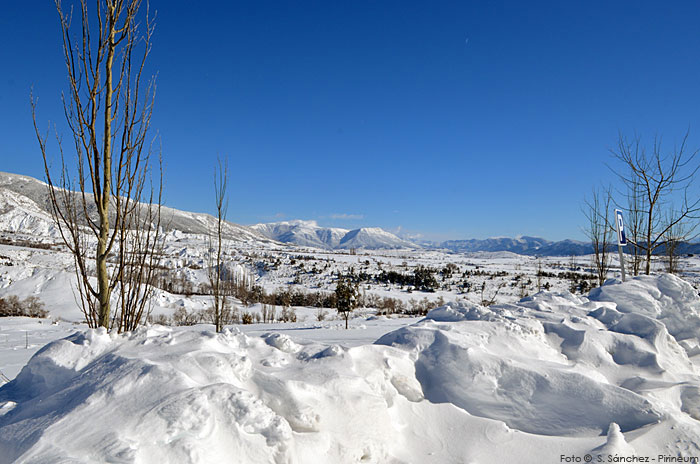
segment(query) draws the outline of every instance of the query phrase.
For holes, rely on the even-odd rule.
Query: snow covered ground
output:
[[[447,304],[420,319],[357,317],[348,331],[337,328],[338,321],[246,326],[246,332],[233,328],[217,335],[204,326],[181,328],[150,326],[125,335],[108,334],[101,330],[82,330],[41,348],[14,380],[0,389],[0,455],[8,462],[44,463],[63,462],[268,462],[523,463],[577,462],[588,454],[598,463],[625,456],[652,457],[700,457],[700,299],[692,286],[674,276],[639,277],[623,284],[613,280],[587,297],[561,292],[542,292],[514,303],[484,307],[465,302]],[[28,320],[9,320],[5,325],[8,335],[26,330]],[[55,336],[70,328],[59,324]]]
[[[540,463],[581,462],[623,462],[624,457],[654,458],[649,462],[676,462],[669,458],[700,458],[700,258],[692,256],[681,257],[681,278],[663,274],[663,261],[654,263],[655,276],[634,278],[625,283],[614,280],[592,291],[591,256],[535,258],[506,252],[453,253],[434,249],[326,250],[277,243],[248,228],[231,225],[224,255],[227,272],[247,286],[273,293],[332,293],[338,274],[351,275],[359,283],[366,305],[353,313],[349,331],[332,308],[294,306],[296,322],[231,324],[218,335],[208,323],[178,328],[152,324],[122,335],[87,329],[74,295],[73,259],[58,245],[56,233],[39,203],[43,190],[26,178],[12,193],[0,196],[0,298],[37,296],[49,312],[48,319],[0,318],[0,463],[179,463],[260,462],[283,463]],[[152,305],[152,319],[173,322],[176,313],[204,314],[212,300],[206,293],[208,257],[206,231],[212,217],[171,210],[176,226],[165,233],[163,270]],[[409,277],[422,268],[435,276],[435,286],[427,290],[385,276]],[[426,316],[408,317],[378,305],[389,297],[407,311],[436,307]],[[232,299],[236,311],[262,314],[261,303]],[[610,278],[620,273],[614,261]]]
[[[0,319],[0,377],[13,379],[36,352],[46,344],[57,339],[63,338],[78,330],[83,330],[87,328],[84,324],[78,324],[59,321],[53,322],[49,319],[36,319],[25,317],[7,317]],[[5,383],[0,379],[0,384]]]

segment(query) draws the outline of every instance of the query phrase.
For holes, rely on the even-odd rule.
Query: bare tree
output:
[[[620,133],[617,148],[611,153],[624,167],[624,171],[614,171],[629,191],[639,195],[638,204],[642,226],[640,236],[634,241],[630,238],[632,244],[645,253],[645,273],[649,274],[651,269],[652,253],[664,244],[669,230],[681,223],[686,224],[692,223],[700,217],[700,198],[690,197],[689,189],[700,167],[696,159],[697,151],[687,150],[688,133],[686,132],[679,146],[668,152],[663,151],[661,138],[655,138],[649,153],[639,137],[629,140]],[[667,209],[672,200],[681,204],[677,209]]]
[[[664,249],[666,256],[667,272],[673,274],[677,274],[679,269],[678,254],[678,248],[683,242],[688,240],[690,233],[684,223],[680,222],[673,225],[669,228],[666,229],[664,240]],[[674,215],[672,207],[669,214],[667,214],[667,221],[671,221]]]
[[[228,206],[226,195],[228,176],[228,164],[218,159],[218,165],[215,170],[214,179],[215,199],[216,203],[217,217],[216,229],[214,239],[210,233],[209,242],[209,280],[213,296],[213,320],[217,333],[224,329],[223,328],[227,303],[227,295],[229,286],[222,283],[222,274],[224,274],[223,249],[223,226],[225,222]],[[224,276],[231,280],[231,276]],[[212,243],[215,239],[216,243]]]
[[[116,252],[118,276],[118,310],[113,319],[112,327],[116,327],[119,332],[128,331],[136,329],[143,318],[148,316],[150,312],[149,304],[156,288],[157,273],[160,267],[160,260],[163,253],[163,243],[161,235],[161,226],[160,207],[162,199],[162,170],[159,170],[161,176],[159,183],[158,197],[154,196],[154,192],[152,188],[146,205],[135,203],[134,208],[124,221],[119,224],[117,231],[119,235],[117,239],[118,247]]]
[[[610,212],[611,198],[610,189],[602,191],[600,190],[594,190],[590,199],[585,200],[584,214],[588,221],[588,229],[584,231],[592,243],[594,255],[594,263],[599,286],[603,285],[610,267],[610,257],[609,253],[612,239],[612,232],[608,225],[608,219]]]
[[[79,23],[72,24],[73,8],[68,13],[60,0],[55,0],[61,27],[64,56],[68,75],[69,91],[62,96],[65,116],[73,137],[76,165],[68,165],[60,138],[57,134],[61,165],[60,175],[51,174],[46,135],[40,133],[36,120],[36,102],[32,96],[32,110],[35,130],[42,154],[52,210],[63,240],[74,256],[81,306],[89,326],[130,330],[137,326],[146,307],[158,257],[162,176],[158,176],[157,189],[152,186],[150,160],[153,147],[147,141],[154,99],[154,80],[142,84],[154,24],[147,11],[140,13],[141,0],[97,0],[96,11],[90,11],[85,0],[79,2]],[[113,315],[111,311],[111,299],[117,287],[119,312]],[[138,28],[143,15],[144,30]]]
[[[631,185],[627,185],[627,208],[623,207],[626,213],[626,225],[627,237],[629,242],[628,247],[630,251],[632,275],[637,276],[639,274],[643,257],[641,248],[637,244],[643,242],[642,236],[644,229],[644,220],[645,216],[643,211],[647,210],[642,193],[642,189],[639,182],[635,182]],[[635,178],[632,174],[631,178]]]
[[[501,289],[505,287],[506,282],[502,282],[496,286],[496,289],[490,297],[485,297],[485,293],[487,286],[486,281],[483,281],[481,287],[481,294],[480,305],[485,306],[490,306],[496,303],[497,297]]]

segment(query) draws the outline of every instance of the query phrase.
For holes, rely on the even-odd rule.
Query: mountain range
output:
[[[224,228],[224,238],[249,242],[266,242],[275,241],[291,245],[312,247],[328,250],[371,249],[437,249],[460,253],[483,252],[506,252],[534,256],[564,256],[590,254],[593,250],[590,243],[572,240],[552,241],[537,237],[523,236],[514,238],[500,237],[480,239],[451,240],[440,242],[418,241],[408,240],[377,227],[364,227],[351,230],[341,228],[321,227],[314,221],[294,220],[245,226],[226,221]],[[45,183],[31,177],[15,174],[0,172],[0,232],[34,236],[49,241],[61,240],[53,220]],[[215,228],[216,218],[208,214],[183,211],[162,206],[162,223],[165,230],[193,234],[205,235]],[[700,243],[683,243],[676,249],[679,254],[700,253]]]
[[[225,238],[234,240],[268,242],[272,240],[292,245],[313,247],[325,249],[375,249],[420,248],[420,246],[400,238],[379,228],[363,228],[352,230],[318,227],[314,221],[294,221],[283,223],[244,226],[227,221],[224,225],[223,232]],[[45,183],[29,176],[0,172],[0,232],[32,236],[45,241],[60,241],[60,234],[54,223]],[[176,231],[188,234],[206,235],[216,227],[216,218],[208,214],[183,211],[167,207],[161,207],[161,224],[166,232]],[[94,215],[96,211],[88,210],[89,214]]]
[[[280,222],[257,224],[250,227],[271,239],[285,243],[327,249],[418,249],[416,248],[446,250],[458,253],[483,252],[509,252],[524,255],[559,256],[580,255],[592,253],[592,247],[590,243],[568,240],[554,242],[542,238],[525,236],[514,238],[503,237],[483,239],[451,240],[440,242],[421,241],[417,242],[401,238],[380,228],[361,228],[352,230],[322,227],[314,221],[294,220]]]
[[[500,252],[505,251],[523,255],[556,256],[582,255],[592,253],[593,249],[590,243],[571,240],[551,241],[537,237],[522,236],[516,238],[500,237],[483,239],[451,240],[437,243],[433,242],[423,243],[424,247],[446,249],[450,251],[463,253],[474,252]]]

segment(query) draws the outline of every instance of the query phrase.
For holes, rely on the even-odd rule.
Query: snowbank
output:
[[[233,330],[218,334],[196,328],[174,329],[156,326],[119,336],[91,330],[48,344],[31,359],[14,381],[0,388],[0,457],[27,463],[81,462],[190,463],[243,462],[306,463],[310,462],[445,463],[560,462],[560,455],[642,455],[700,456],[700,378],[697,347],[700,300],[690,286],[672,276],[638,278],[624,284],[609,284],[585,299],[565,293],[540,293],[515,304],[489,307],[452,304],[433,310],[424,320],[382,336],[375,344],[353,347],[304,341],[277,332],[254,337]]]

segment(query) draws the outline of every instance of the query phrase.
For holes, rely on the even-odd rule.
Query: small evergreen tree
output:
[[[340,277],[336,284],[335,297],[336,295],[336,307],[338,312],[344,317],[346,325],[346,329],[348,329],[348,321],[351,313],[357,306],[359,298],[359,290],[357,284],[354,284],[343,277]]]

